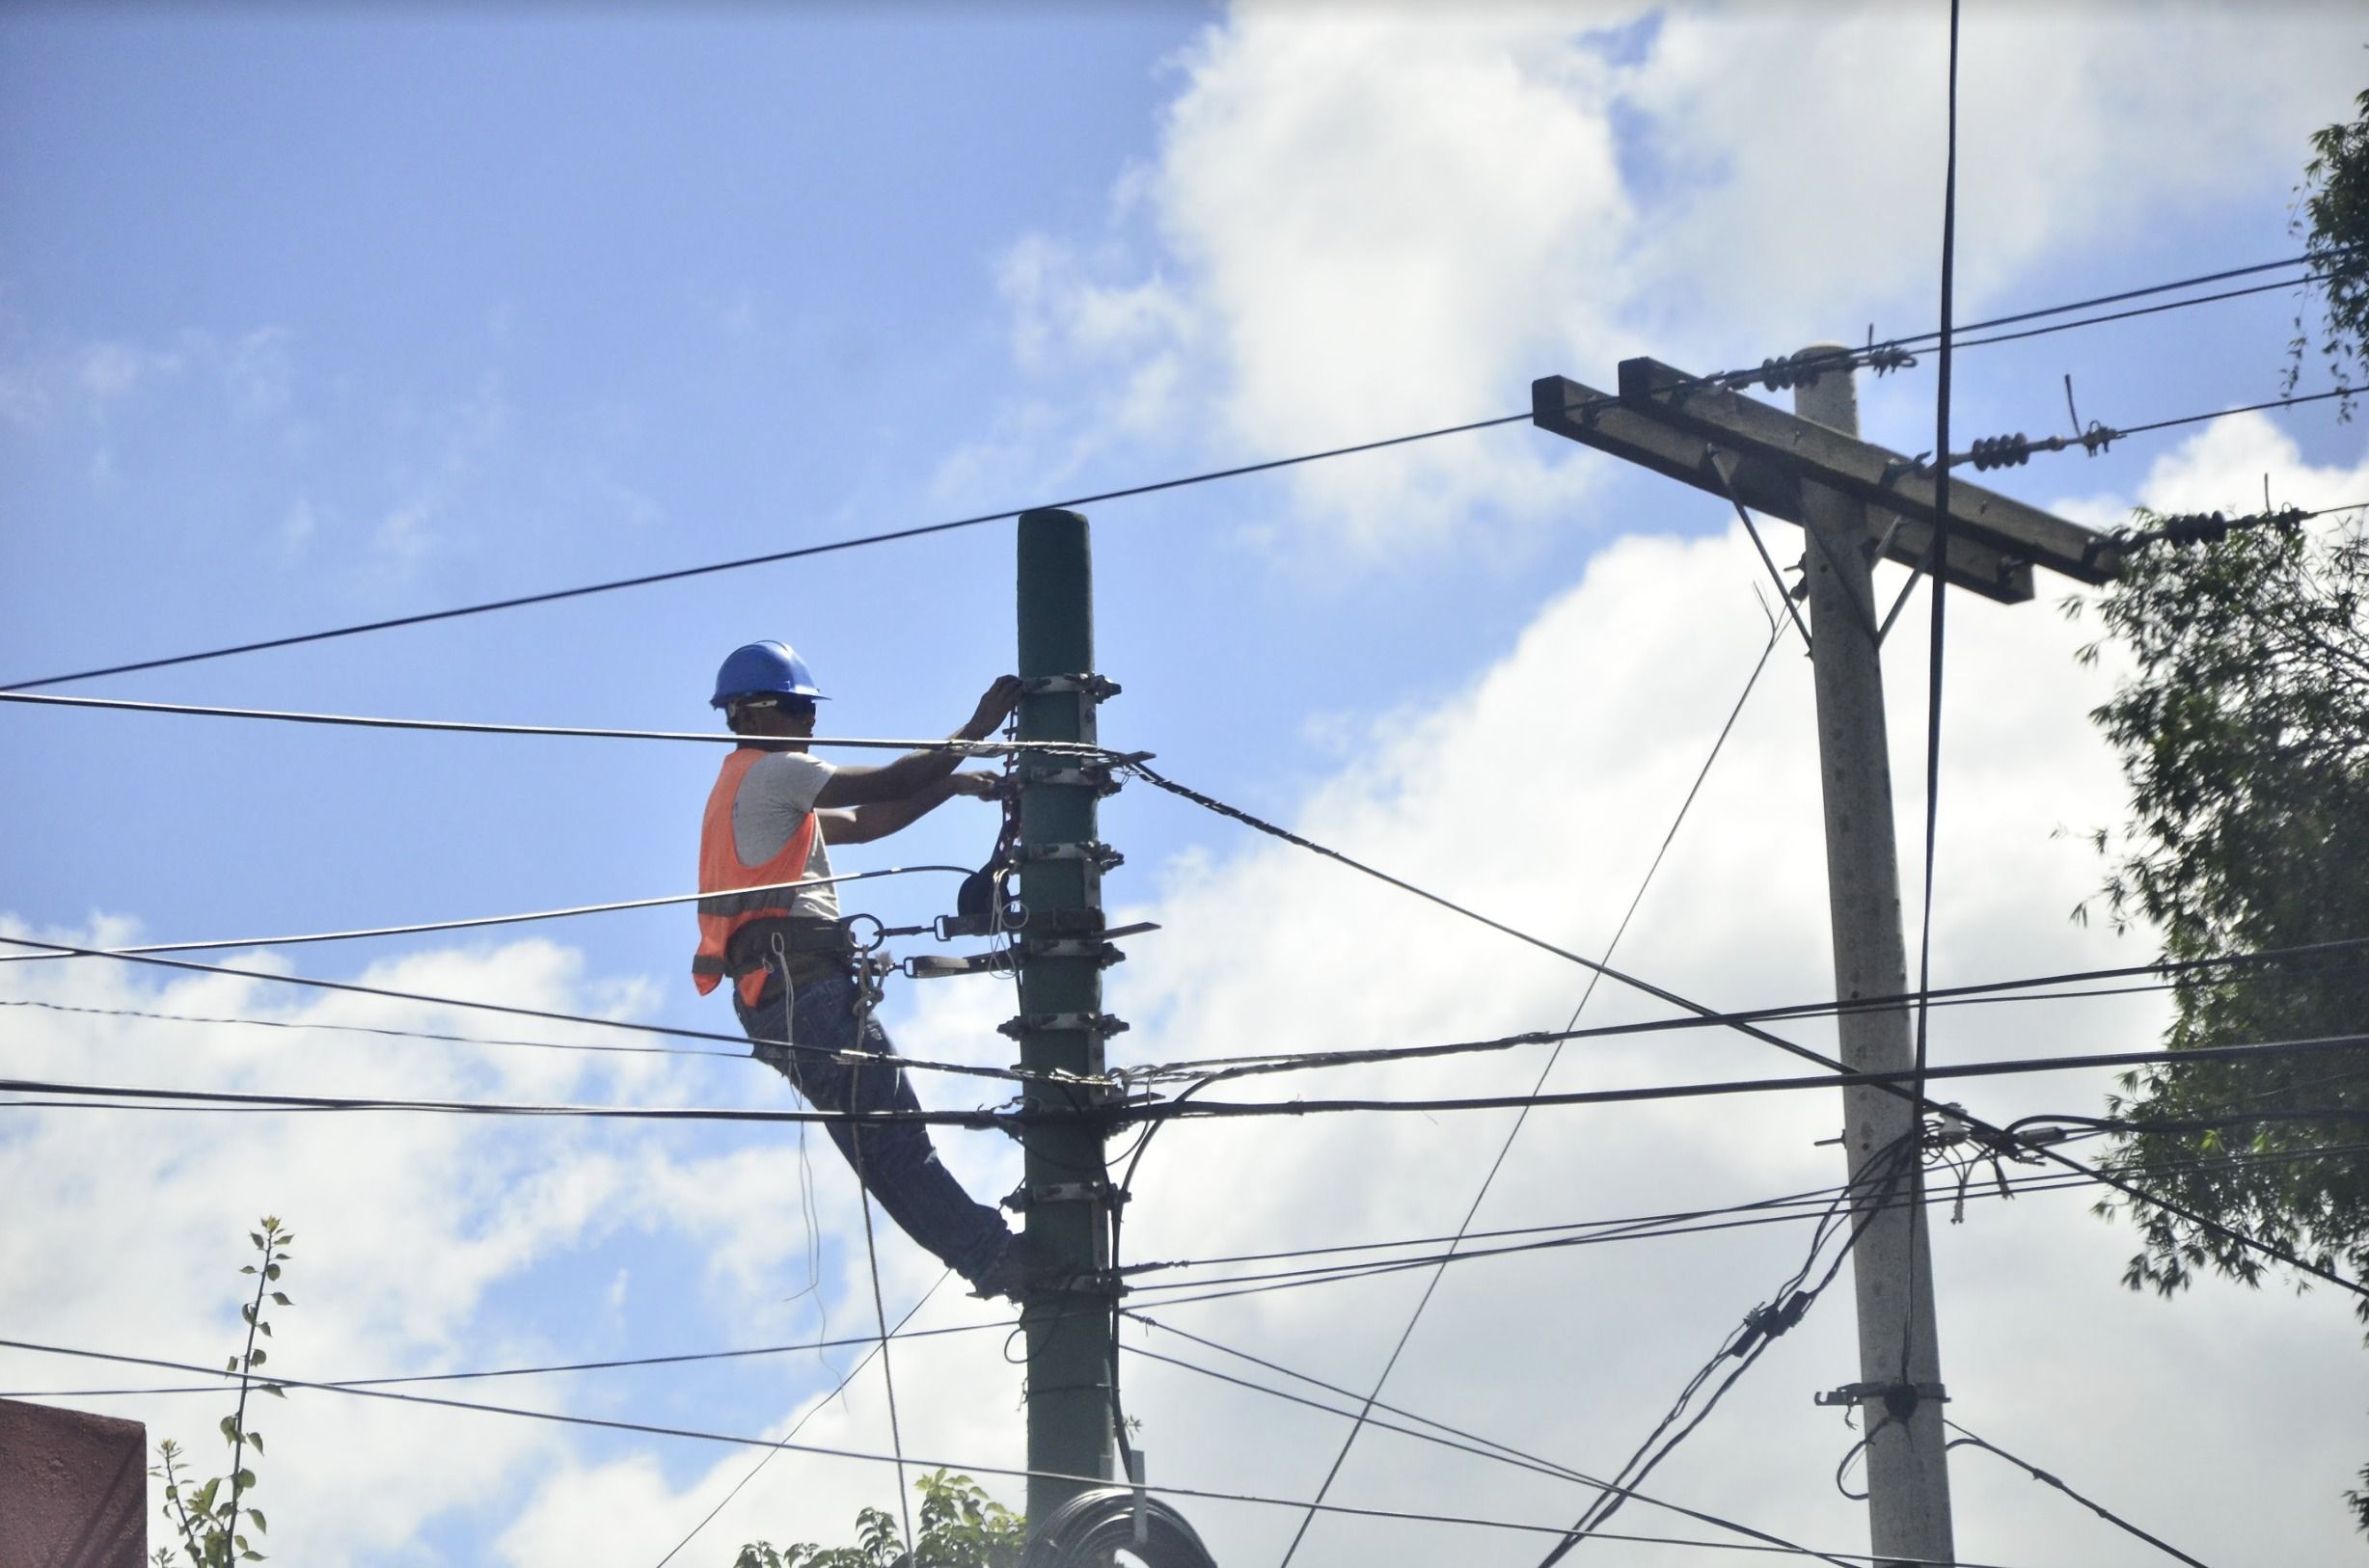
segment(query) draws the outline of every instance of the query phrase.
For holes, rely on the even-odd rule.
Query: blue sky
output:
[[[1538,373],[1608,385],[1628,353],[1706,369],[1935,319],[1941,12],[1505,8],[1459,20],[1148,7],[694,10],[13,13],[0,20],[0,680],[14,680],[822,541],[1521,410]],[[1190,784],[1315,829],[1585,947],[1601,943],[1758,643],[1754,567],[1719,505],[1517,424],[1412,449],[1095,507],[1101,666],[1127,687],[1103,725]],[[250,1212],[339,1235],[294,1322],[326,1374],[715,1346],[811,1335],[792,1153],[770,1134],[366,1127],[220,1139],[49,1115],[0,1128],[0,1161],[142,1263],[49,1301],[24,1237],[0,1273],[7,1320],[68,1338],[210,1357]],[[202,938],[482,914],[684,891],[712,755],[693,746],[407,736],[13,709],[4,918],[68,938]],[[1957,310],[1972,318],[2281,257],[2302,141],[2359,87],[2358,29],[2334,11],[2099,13],[2077,25],[1970,6]],[[551,723],[697,729],[715,662],[740,640],[785,635],[814,662],[838,734],[941,735],[1012,658],[1011,527],[1007,526],[69,689],[154,699]],[[1576,998],[1565,975],[1504,955],[1144,791],[1107,806],[1117,898],[1168,925],[1111,982],[1138,1061],[1217,1052],[1265,1034],[1341,1042],[1551,1025]],[[2043,606],[1972,613],[1952,677],[1939,979],[2134,953],[2062,922],[2097,869],[2052,829],[2112,821],[2117,799],[2059,620]],[[1632,937],[1641,971],[1733,1003],[1818,995],[1826,978],[1802,671],[1784,670]],[[23,1068],[129,1083],[789,1104],[786,1088],[735,1063],[521,1065],[316,1036],[17,1019]],[[306,1561],[529,1561],[567,1541],[567,1500],[597,1485],[684,1527],[713,1500],[708,1451],[612,1438],[479,1438],[480,1478],[359,1508],[359,1481],[275,1463]],[[1955,435],[2059,429],[2067,372],[2086,417],[2123,425],[2276,395],[2296,301],[2285,293],[1976,351],[1959,359]],[[662,909],[492,939],[297,951],[301,973],[409,975],[422,988],[728,1029],[682,982],[689,916]],[[2322,407],[2036,462],[2000,486],[2102,526],[2135,503],[2217,505],[2369,499],[2360,433]],[[1413,1233],[1479,1171],[1472,1148],[1340,1131],[1228,1173],[1179,1153],[1151,1235],[1185,1253],[1273,1239],[1292,1180],[1334,1194],[1345,1231]],[[2211,1322],[2270,1358],[2247,1374],[2362,1392],[2340,1308],[2210,1293],[2154,1313],[2121,1387],[2136,1395]],[[819,1387],[808,1365],[536,1391],[549,1405],[756,1430]],[[1237,1462],[1290,1496],[1314,1490],[1199,1389],[1170,1398],[1159,1462],[1189,1483]],[[301,996],[54,967],[28,996],[320,1019]],[[1005,1374],[938,1351],[916,1425],[955,1457],[1004,1452]],[[1545,1148],[1508,1225],[1644,1190],[1610,1134]],[[2123,1243],[2066,1203],[2044,1247],[2104,1343],[2139,1332],[2113,1284]],[[958,987],[890,998],[908,1049],[998,1062],[996,996]],[[2295,1477],[2300,1551],[2342,1537],[2328,1503],[2352,1451],[2333,1416],[2260,1464]],[[1491,1381],[1512,1430],[1546,1421],[1591,1463],[1639,1416],[1692,1343],[1676,1331],[1629,1401],[1547,1416]],[[1867,436],[1912,452],[1931,445],[1932,365],[1861,388]],[[853,1190],[817,1141],[832,1327],[854,1324]],[[961,803],[852,864],[978,860],[994,826]],[[1700,1174],[1729,1202],[1819,1169],[1807,1136]],[[1377,1347],[1278,1310],[1235,1327],[1365,1371]],[[448,1428],[322,1412],[320,1442],[391,1456]],[[834,1470],[763,1504],[820,1530],[870,1497]],[[2014,1549],[2022,1493],[1974,1494],[1960,1544]],[[915,878],[849,901],[901,922],[944,908],[952,883]],[[1847,1506],[1805,1514],[1775,1478],[1756,1500],[1828,1541],[1860,1527]],[[2016,1383],[2014,1302],[1981,1296],[2000,1385]],[[2061,1040],[2147,1039],[2159,1019],[2137,1007]],[[1921,725],[1904,664],[1893,729],[1905,773]],[[1659,1349],[1662,1324],[1637,1303],[1601,1332]],[[1628,1302],[1591,1276],[1511,1281],[1532,1303],[1571,1287]],[[1010,1178],[1005,1151],[953,1155],[979,1186]],[[1480,1295],[1443,1308],[1471,1333],[1503,1332]],[[140,1174],[173,1183],[169,1215],[139,1216]],[[931,1278],[908,1251],[888,1261],[907,1301]],[[52,1387],[55,1365],[13,1359],[11,1387]],[[862,1447],[875,1413],[851,1404],[833,1430]],[[1423,1474],[1376,1458],[1372,1496]],[[211,1421],[158,1402],[151,1432]]]

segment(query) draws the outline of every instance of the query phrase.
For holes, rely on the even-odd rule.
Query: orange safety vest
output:
[[[755,919],[790,917],[792,896],[786,889],[753,893],[735,891],[801,880],[817,835],[817,821],[811,810],[778,853],[760,865],[749,866],[739,857],[732,824],[734,802],[747,770],[768,752],[755,747],[738,747],[726,756],[704,811],[699,864],[699,891],[704,895],[696,905],[701,938],[692,964],[693,981],[700,994],[710,993],[727,973],[726,957],[733,933]],[[763,968],[745,973],[737,983],[744,1004],[755,1007],[765,980]]]

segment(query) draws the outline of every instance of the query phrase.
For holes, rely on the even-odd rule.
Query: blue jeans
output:
[[[797,987],[785,1011],[781,980],[771,977],[756,1008],[733,999],[743,1029],[756,1043],[752,1054],[781,1072],[815,1108],[828,1111],[920,1110],[904,1069],[893,1064],[849,1065],[823,1053],[855,1049],[893,1056],[894,1048],[876,1018],[866,1018],[859,1041],[854,1007],[857,989],[850,976],[836,973]],[[974,1281],[1001,1257],[1013,1236],[998,1210],[973,1201],[934,1153],[927,1125],[907,1122],[862,1127],[833,1121],[827,1130],[875,1200],[910,1237],[967,1280]],[[787,1039],[809,1051],[764,1043]]]

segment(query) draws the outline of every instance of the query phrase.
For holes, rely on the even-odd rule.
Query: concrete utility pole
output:
[[[1936,1562],[1954,1561],[1929,1233],[1923,1197],[1920,1110],[1906,1098],[1871,1085],[1844,1088],[1845,1145],[1858,1236],[1852,1256],[1860,1350],[1859,1410],[1867,1435],[1866,1464],[1872,1553]],[[1897,996],[1908,991],[1887,727],[1865,505],[1855,498],[1816,482],[1803,483],[1810,615],[1837,998]],[[1842,1014],[1838,1020],[1841,1060],[1853,1072],[1911,1071],[1915,1067],[1911,1014],[1903,1008]],[[1844,368],[1819,374],[1795,390],[1795,414],[1854,438],[1859,432],[1852,371]],[[1814,345],[1805,356],[1848,353],[1835,345]]]
[[[1903,995],[1908,990],[1879,650],[1888,615],[1872,602],[1873,561],[1924,562],[1939,523],[1933,470],[1859,440],[1848,350],[1822,344],[1766,378],[1798,389],[1792,416],[1645,358],[1621,364],[1617,396],[1552,375],[1533,383],[1535,424],[1723,498],[1750,521],[1754,511],[1803,525],[1838,997]],[[1845,1140],[1858,1232],[1852,1259],[1859,1318],[1860,1381],[1817,1396],[1818,1403],[1858,1405],[1866,1433],[1871,1545],[1879,1562],[1901,1558],[1941,1563],[1954,1561],[1928,1230],[1922,1198],[1921,1114],[1909,1099],[1874,1087],[1844,1089]],[[2089,584],[2110,581],[2121,569],[2114,541],[1967,481],[1952,479],[1941,573],[1950,584],[2006,605],[2030,601],[2035,565]],[[1914,1069],[1910,1014],[1898,1008],[1839,1017],[1842,1066],[1853,1071]],[[1803,359],[1843,362],[1817,375],[1797,367]]]
[[[1102,1074],[1104,1038],[1122,1025],[1103,1014],[1101,971],[1107,958],[1101,895],[1101,874],[1117,859],[1098,841],[1098,804],[1107,771],[1083,768],[1076,758],[1021,752],[1018,765],[1023,853],[1020,879],[1027,919],[1018,935],[1022,1015],[1004,1027],[1020,1041],[1022,1067],[1038,1073]],[[1017,713],[1021,741],[1096,742],[1096,704],[1116,689],[1094,673],[1090,539],[1087,519],[1072,511],[1039,510],[1021,516],[1018,534],[1019,674],[1026,685]],[[1065,1288],[1036,1293],[1021,1305],[1026,1345],[1027,1468],[1108,1479],[1113,1414],[1107,1300]],[[1109,1188],[1102,1131],[1084,1123],[1029,1127],[1024,1135],[1024,1185],[1016,1197],[1031,1242],[1062,1272],[1089,1277],[1107,1267]],[[1086,1484],[1031,1477],[1026,1492],[1031,1533]],[[1029,1081],[1023,1101],[1030,1110],[1086,1108],[1096,1091]]]

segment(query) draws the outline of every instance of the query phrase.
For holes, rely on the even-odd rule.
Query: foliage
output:
[[[2369,372],[2369,91],[2357,97],[2358,120],[2328,125],[2312,137],[2313,156],[2305,166],[2293,228],[2303,234],[2312,269],[2321,274],[2326,310],[2325,337],[2319,349],[2335,380],[2344,382],[2348,368],[2357,376]],[[2287,379],[2290,392],[2298,385],[2309,341],[2299,317]]]
[[[2216,543],[2140,549],[2102,603],[2105,627],[2135,657],[2136,672],[2093,716],[2119,752],[2133,810],[2102,897],[2117,928],[2141,919],[2160,929],[2168,960],[2297,948],[2369,935],[2369,881],[2360,869],[2369,839],[2369,542],[2358,525],[2317,533],[2290,525],[2237,529]],[[2198,1214],[2351,1277],[2369,1275],[2369,1169],[2358,1132],[2369,1112],[2369,1071],[2357,1054],[2329,1051],[2242,1062],[2176,1062],[2125,1075],[2110,1107],[2136,1128],[2119,1135],[2106,1165]],[[2357,1034],[2369,1016],[2369,952],[2347,948],[2178,976],[2169,1049]],[[2258,1284],[2266,1260],[2233,1240],[2142,1200],[2122,1200],[2143,1241],[2124,1283],[2172,1295],[2207,1269]],[[2369,1496],[2347,1495],[2363,1529],[2369,1529]]]
[[[767,1541],[743,1546],[734,1568],[1016,1568],[1025,1544],[1025,1520],[993,1500],[972,1477],[940,1470],[920,1475],[914,1484],[922,1499],[912,1555],[907,1558],[897,1517],[878,1508],[862,1507],[857,1517],[858,1545],[827,1549],[804,1543],[778,1550]]]
[[[250,1239],[261,1257],[239,1271],[257,1278],[254,1298],[240,1306],[246,1332],[243,1353],[227,1359],[226,1371],[239,1373],[238,1399],[233,1413],[223,1418],[218,1428],[232,1451],[228,1473],[199,1484],[182,1471],[186,1453],[170,1438],[158,1444],[159,1464],[149,1473],[165,1482],[164,1515],[178,1539],[180,1552],[195,1568],[228,1568],[235,1561],[262,1560],[244,1530],[249,1525],[258,1536],[266,1530],[265,1515],[246,1500],[259,1482],[246,1462],[249,1448],[259,1458],[264,1453],[263,1434],[246,1424],[248,1397],[254,1390],[285,1398],[280,1387],[256,1379],[254,1370],[266,1363],[269,1353],[257,1345],[258,1337],[270,1338],[274,1331],[264,1312],[265,1302],[284,1308],[293,1304],[286,1293],[274,1287],[283,1275],[292,1235],[281,1229],[278,1219],[266,1216]],[[151,1560],[161,1568],[171,1568],[176,1561],[172,1547],[158,1548]]]

